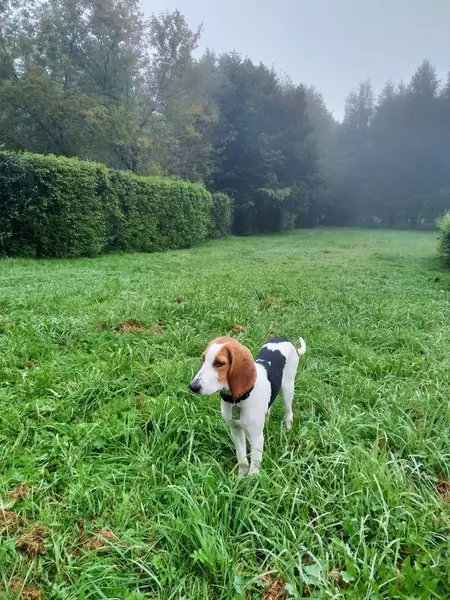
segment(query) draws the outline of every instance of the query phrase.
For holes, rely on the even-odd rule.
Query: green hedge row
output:
[[[212,193],[212,207],[211,230],[210,234],[212,238],[222,237],[230,234],[232,226],[233,216],[233,208],[232,199],[227,195],[220,192]]]
[[[438,249],[442,261],[445,266],[450,267],[450,211],[436,221],[440,232],[440,234]]]
[[[137,176],[127,172],[111,170],[103,165],[74,159],[25,153],[0,152],[0,253],[9,256],[62,257],[92,256],[111,250],[154,252],[167,249],[186,248],[204,241],[218,232],[222,235],[229,233],[228,212],[224,223],[220,211],[213,210],[212,195],[201,185],[166,178]]]

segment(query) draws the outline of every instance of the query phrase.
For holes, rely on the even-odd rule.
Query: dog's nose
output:
[[[189,387],[192,392],[197,393],[200,391],[201,387],[200,382],[199,384],[198,380],[193,380],[195,381],[192,381]]]

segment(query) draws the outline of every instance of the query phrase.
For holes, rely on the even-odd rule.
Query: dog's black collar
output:
[[[231,395],[225,394],[222,390],[220,393],[221,399],[225,402],[235,405],[247,399],[250,395],[254,388],[254,386],[252,386],[248,391],[238,398],[234,399],[233,399]]]

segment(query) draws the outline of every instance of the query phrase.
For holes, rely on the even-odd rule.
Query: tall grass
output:
[[[449,502],[450,276],[433,268],[434,237],[432,233],[336,231],[297,232],[276,237],[222,240],[196,250],[63,261],[6,260],[0,263],[0,597],[58,599],[171,599],[236,600],[269,598],[428,599],[449,598]],[[219,399],[193,397],[186,389],[207,341],[234,329],[234,334],[255,353],[269,335],[304,336],[309,349],[300,366],[296,389],[294,428],[287,433],[282,425],[282,407],[276,401],[268,427],[261,477],[240,480],[236,475],[233,445],[219,413]]]

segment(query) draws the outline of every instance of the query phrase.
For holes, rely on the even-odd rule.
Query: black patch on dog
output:
[[[280,392],[284,368],[286,363],[286,357],[278,350],[270,350],[267,348],[267,344],[274,344],[288,342],[288,340],[284,338],[279,338],[278,337],[269,339],[261,349],[254,361],[265,368],[267,372],[267,376],[271,386],[271,395],[269,403],[269,407],[272,405],[275,399]]]
[[[248,391],[238,398],[233,399],[231,395],[227,394],[222,390],[220,393],[221,398],[226,402],[236,405],[245,400],[249,397],[254,388],[254,386],[252,386]]]

